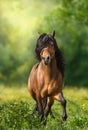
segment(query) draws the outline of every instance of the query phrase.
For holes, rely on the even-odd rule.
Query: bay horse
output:
[[[31,95],[36,102],[37,106],[36,107],[38,111],[39,115],[43,116],[42,117],[41,120],[45,118],[43,117],[47,118],[48,115],[51,111],[51,107],[53,104],[55,99],[56,100],[60,102],[61,102],[62,108],[63,109],[62,116],[62,121],[65,121],[67,119],[66,106],[66,101],[63,95],[62,90],[64,82],[63,77],[63,75],[60,69],[58,68],[56,59],[56,55],[55,45],[53,41],[51,40],[47,46],[41,49],[40,56],[41,59],[40,62],[34,65],[30,73],[30,75],[28,81],[28,89]],[[46,102],[45,104],[45,100],[46,98]]]

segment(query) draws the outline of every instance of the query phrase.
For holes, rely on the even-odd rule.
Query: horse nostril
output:
[[[47,60],[49,60],[49,56],[48,55]]]

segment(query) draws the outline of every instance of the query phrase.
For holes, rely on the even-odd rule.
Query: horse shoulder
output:
[[[37,80],[39,88],[40,91],[43,87],[44,85],[44,74],[43,70],[41,66],[41,64],[39,64],[37,72]]]
[[[29,73],[31,74],[35,73],[35,72],[38,67],[39,63],[36,63],[32,68],[31,72]]]
[[[36,63],[33,67],[30,73],[28,80],[28,89],[32,88],[36,82],[36,75],[35,77],[39,63]]]
[[[62,91],[63,83],[62,74],[58,71],[57,75],[53,78],[52,79],[48,86],[48,94],[51,95],[49,94],[54,95],[52,94],[57,93],[61,91]]]

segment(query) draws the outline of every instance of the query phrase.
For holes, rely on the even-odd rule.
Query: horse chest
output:
[[[53,81],[48,87],[48,95],[54,95],[52,94],[59,90],[58,83],[55,81]]]
[[[45,83],[41,91],[41,97],[44,98],[50,95],[53,95],[53,93],[56,93],[54,92],[58,90],[58,86],[57,82],[56,82],[52,80],[51,82]]]

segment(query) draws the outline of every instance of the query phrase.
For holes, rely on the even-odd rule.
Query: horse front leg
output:
[[[66,101],[63,95],[63,93],[59,93],[59,101],[61,102],[62,110],[62,121],[66,121],[67,117],[66,106]]]
[[[47,117],[49,113],[52,114],[51,109],[52,104],[53,106],[54,100],[51,98],[53,97],[48,97],[47,99],[47,103],[44,111],[44,115],[47,120]],[[45,123],[46,125],[46,121],[45,119]]]
[[[43,120],[44,116],[44,112],[42,102],[42,100],[40,96],[37,98],[37,106],[38,114],[41,115],[41,122]]]
[[[59,93],[53,97],[60,102],[62,107],[62,121],[65,121],[67,118],[66,105],[66,101],[64,97],[63,96],[62,92],[60,93]]]
[[[44,111],[47,104],[47,98],[44,98],[42,102],[43,108]]]

